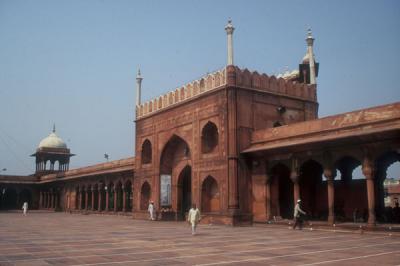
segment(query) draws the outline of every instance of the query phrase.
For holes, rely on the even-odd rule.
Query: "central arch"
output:
[[[173,135],[165,145],[160,158],[160,186],[159,190],[160,208],[171,210],[176,213],[176,219],[183,219],[186,213],[190,208],[192,201],[192,180],[191,155],[189,146],[186,141],[177,135]]]

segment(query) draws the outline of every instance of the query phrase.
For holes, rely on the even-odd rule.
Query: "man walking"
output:
[[[293,227],[294,230],[297,227],[295,226],[299,226],[300,231],[301,230],[303,225],[303,220],[301,216],[306,214],[300,207],[301,201],[302,200],[298,199],[294,211],[294,217],[295,221]]]
[[[28,208],[28,203],[26,202],[24,202],[22,207],[23,211],[23,215],[26,216]]]
[[[148,207],[148,211],[150,216],[150,220],[154,221],[155,219],[155,211],[154,202],[152,201],[151,200]]]
[[[198,222],[199,224],[200,218],[200,212],[198,208],[197,209],[196,204],[192,204],[192,208],[189,211],[188,217],[188,221],[191,225],[192,231],[192,235],[195,235],[196,233],[196,229]]]

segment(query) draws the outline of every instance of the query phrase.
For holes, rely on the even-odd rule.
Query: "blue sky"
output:
[[[30,157],[40,141],[50,133],[52,124],[56,122],[57,132],[77,156],[72,158],[71,168],[79,167],[104,161],[103,153],[108,153],[112,160],[134,155],[134,128],[135,76],[140,65],[143,77],[142,101],[150,99],[224,66],[226,62],[226,35],[224,29],[227,19],[231,17],[235,26],[234,39],[235,65],[271,75],[288,69],[296,69],[306,50],[305,37],[307,27],[311,27],[315,38],[315,55],[320,64],[318,83],[319,117],[399,101],[398,73],[400,58],[400,1],[212,1],[37,1],[0,0],[0,169],[7,168],[7,174],[31,174],[34,170],[34,159]],[[397,167],[394,175],[400,175]]]

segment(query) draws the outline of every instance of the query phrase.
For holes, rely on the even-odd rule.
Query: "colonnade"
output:
[[[119,184],[118,186],[111,185],[107,186],[101,185],[87,186],[77,187],[75,191],[75,204],[74,208],[69,202],[70,209],[73,209],[83,211],[111,212],[128,212],[132,211],[133,207],[133,192],[134,188],[132,183],[128,182],[128,184],[124,185]],[[69,197],[69,200],[72,200],[72,197]]]
[[[59,207],[59,193],[53,190],[48,190],[50,191],[40,191],[39,196],[39,208],[44,209],[55,209]]]
[[[376,224],[375,208],[377,199],[376,200],[375,175],[376,169],[374,169],[374,161],[370,159],[372,158],[365,156],[362,162],[362,173],[365,178],[365,183],[368,208],[368,219],[367,223],[371,226]],[[326,164],[322,166],[324,175],[326,179],[327,212],[328,216],[326,221],[332,225],[335,221],[335,185],[334,181],[336,176],[336,168],[331,164]],[[273,198],[271,195],[271,181],[273,176],[269,170],[265,175],[265,197],[266,219],[270,221],[273,217],[272,209],[272,205],[277,203],[272,202]],[[290,178],[293,187],[293,206],[296,205],[297,201],[300,197],[301,188],[299,180],[300,175],[300,171],[296,163],[291,167]],[[279,202],[276,204],[279,206]]]

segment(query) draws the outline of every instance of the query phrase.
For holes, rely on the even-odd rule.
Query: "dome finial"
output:
[[[53,129],[52,131],[54,134],[56,130],[55,123],[53,123]]]

